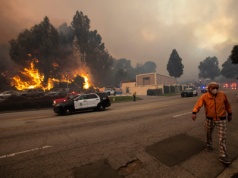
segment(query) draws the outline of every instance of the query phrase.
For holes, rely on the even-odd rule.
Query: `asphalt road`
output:
[[[13,112],[0,114],[0,177],[104,177],[173,177],[216,177],[228,167],[219,162],[218,157],[218,143],[216,129],[214,135],[214,145],[215,149],[212,153],[208,153],[203,150],[205,139],[203,128],[204,111],[202,109],[196,121],[192,121],[191,116],[191,111],[198,97],[181,98],[180,96],[160,97],[140,96],[144,99],[134,102],[116,103],[102,112],[83,112],[67,116],[57,116],[51,109],[23,112]],[[234,113],[233,115],[234,121],[228,124],[228,153],[234,160],[237,156],[238,144],[237,132],[238,121],[238,107],[234,97],[235,91],[227,91],[229,99],[232,105]]]

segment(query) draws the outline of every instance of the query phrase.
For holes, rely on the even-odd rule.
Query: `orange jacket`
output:
[[[213,120],[217,120],[226,119],[226,114],[227,112],[230,116],[232,114],[232,110],[229,102],[225,93],[221,91],[218,91],[217,95],[215,97],[208,92],[202,95],[196,103],[192,112],[194,113],[198,113],[201,107],[204,105],[205,109],[205,113],[207,118]]]

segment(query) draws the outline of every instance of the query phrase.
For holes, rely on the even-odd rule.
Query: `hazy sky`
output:
[[[76,11],[82,11],[84,15],[87,15],[91,22],[91,30],[97,30],[101,36],[107,50],[115,59],[124,58],[132,61],[133,67],[137,63],[143,63],[147,61],[154,61],[157,65],[157,73],[168,75],[167,69],[166,69],[169,57],[173,49],[176,49],[181,58],[184,65],[184,73],[180,79],[197,79],[199,62],[204,60],[208,56],[214,56],[218,57],[220,66],[226,61],[234,45],[238,43],[238,0],[119,0],[20,0],[0,0],[0,43],[6,43],[11,39],[16,39],[17,35],[25,29],[29,29],[35,25],[43,21],[44,17],[48,16],[51,22],[56,28],[64,22],[70,24]]]

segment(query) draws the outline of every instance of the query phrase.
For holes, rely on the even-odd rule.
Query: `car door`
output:
[[[97,105],[100,101],[100,99],[97,95],[93,93],[94,94],[88,94],[87,97],[87,103],[89,108],[96,107],[97,107]]]
[[[78,110],[82,109],[87,108],[87,104],[88,106],[86,98],[88,97],[85,95],[80,95],[80,96],[74,99],[74,104],[75,110]]]

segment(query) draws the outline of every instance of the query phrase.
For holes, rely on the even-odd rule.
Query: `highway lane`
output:
[[[201,128],[204,114],[199,114],[197,122],[191,121],[191,110],[198,97],[182,98],[178,96],[170,97],[155,97],[135,102],[118,103],[114,104],[105,111],[101,112],[84,112],[66,116],[58,116],[50,109],[24,112],[6,113],[0,114],[0,168],[0,173],[9,177],[19,175],[22,177],[31,175],[33,177],[54,176],[58,174],[69,175],[73,168],[88,164],[100,159],[114,159],[121,155],[129,155],[129,157],[134,157],[143,154],[145,147],[159,141],[180,133],[196,132],[196,137],[203,138],[203,133]],[[229,98],[232,98],[232,93]]]

